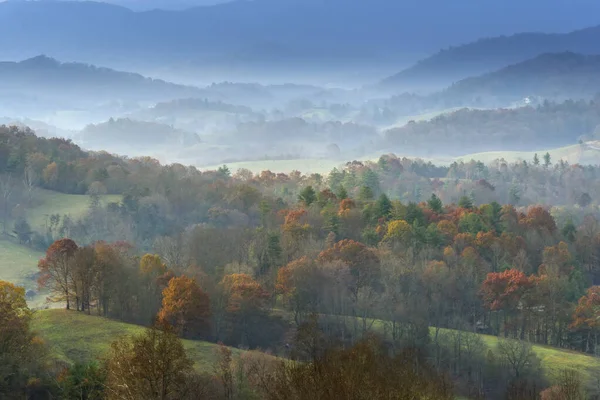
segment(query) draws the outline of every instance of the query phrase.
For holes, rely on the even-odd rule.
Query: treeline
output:
[[[428,149],[429,154],[460,155],[470,152],[487,151],[491,148],[498,150],[529,150],[539,147],[541,142],[546,146],[562,146],[574,143],[583,135],[591,135],[600,123],[600,107],[598,101],[575,101],[569,100],[559,104],[544,102],[541,106],[509,109],[482,110],[464,109],[436,117],[428,121],[409,123],[404,126],[387,130],[380,148],[395,149],[419,154],[424,149]],[[436,148],[442,149],[436,152]]]
[[[337,190],[342,187],[355,197],[366,196],[373,199],[383,193],[394,199],[399,199],[404,202],[422,202],[435,193],[444,203],[457,203],[463,195],[469,197],[474,204],[480,205],[494,201],[504,204],[511,204],[518,207],[538,203],[554,206],[553,212],[564,212],[566,207],[572,218],[581,218],[585,212],[594,213],[594,207],[600,194],[595,190],[600,171],[597,166],[575,164],[571,165],[562,160],[554,161],[548,152],[533,155],[532,160],[510,163],[500,159],[485,165],[482,161],[454,162],[448,166],[440,166],[417,159],[400,158],[392,154],[383,156],[376,162],[366,162],[354,161],[331,171],[326,180],[328,187]]]

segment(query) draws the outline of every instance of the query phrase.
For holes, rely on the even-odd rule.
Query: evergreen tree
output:
[[[544,165],[546,168],[550,166],[551,164],[551,157],[549,153],[548,152],[543,156],[544,160]]]
[[[429,208],[430,209],[438,214],[443,212],[443,204],[441,200],[436,194],[432,194],[430,198],[427,203]]]
[[[312,186],[306,186],[300,193],[298,197],[300,201],[304,202],[304,203],[307,207],[314,203],[317,199],[316,193]]]
[[[573,219],[569,219],[561,230],[561,232],[564,238],[571,243],[575,241],[575,236],[577,232],[577,229],[572,220]]]
[[[375,206],[376,208],[376,213],[378,218],[386,218],[386,219],[390,216],[392,209],[392,204],[388,196],[382,193],[378,199]]]
[[[463,196],[459,199],[458,206],[466,209],[470,209],[473,208],[473,203],[471,198],[467,196]]]
[[[372,189],[368,186],[364,186],[360,188],[359,196],[359,200],[364,201],[368,201],[373,199],[374,198],[374,194]]]
[[[534,156],[533,160],[533,164],[536,165],[536,166],[540,164],[540,161],[537,153],[535,153]]]
[[[338,191],[335,193],[337,198],[341,201],[342,200],[349,198],[349,197],[348,193],[343,185],[340,185]]]

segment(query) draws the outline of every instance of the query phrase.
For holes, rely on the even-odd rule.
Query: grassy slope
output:
[[[43,254],[25,246],[20,245],[16,242],[6,239],[0,239],[0,280],[8,281],[19,286],[23,286],[27,290],[36,290],[36,276],[38,260],[43,256]],[[40,305],[44,300],[45,295],[39,295],[29,301],[30,306],[34,307]]]
[[[300,171],[304,174],[318,173],[323,174],[329,173],[333,168],[342,166],[344,162],[324,159],[295,159],[291,160],[268,160],[250,161],[230,163],[225,163],[234,174],[239,169],[247,169],[255,173],[259,173],[265,170],[269,170],[277,173],[279,172],[288,173],[294,170]],[[202,170],[216,170],[223,164],[206,167],[202,167]]]
[[[571,369],[579,371],[586,381],[591,378],[594,373],[600,368],[600,359],[583,353],[561,349],[554,348],[549,346],[533,345],[533,349],[536,355],[540,358],[542,366],[547,377],[552,381],[562,369]],[[499,339],[494,336],[484,335],[480,335],[486,345],[490,348],[494,348],[497,344]]]
[[[141,333],[144,328],[136,325],[128,324],[95,316],[88,316],[79,312],[60,310],[44,310],[36,312],[33,327],[50,344],[53,356],[58,359],[70,362],[90,360],[102,357],[109,349],[110,343],[120,336]],[[569,368],[580,371],[585,379],[590,379],[600,366],[600,359],[580,353],[538,345],[534,345],[533,349],[542,362],[542,366],[551,381],[559,371]],[[215,354],[216,345],[206,342],[185,340],[184,345],[189,355],[195,362],[195,368],[200,371],[211,372],[212,366],[216,359]],[[481,335],[484,342],[488,347],[494,348],[498,340],[495,336]],[[374,328],[378,330],[383,327],[379,324],[375,324]],[[235,354],[240,354],[239,350],[233,349]]]
[[[552,149],[544,149],[536,151],[494,151],[469,154],[455,158],[445,157],[417,157],[426,162],[430,161],[438,165],[448,165],[454,161],[462,161],[467,162],[474,160],[489,163],[498,159],[503,159],[509,162],[527,161],[532,163],[535,153],[543,163],[543,156],[547,151],[551,156],[553,164],[561,159],[571,164],[577,163],[595,165],[600,164],[600,150],[585,148],[578,144]],[[341,167],[345,163],[324,159],[295,159],[291,160],[264,160],[230,163],[226,164],[233,173],[241,168],[245,168],[255,173],[259,173],[264,170],[287,173],[297,170],[306,174],[315,173],[327,174],[335,167]],[[382,152],[370,154],[358,159],[362,161],[375,161],[383,154],[387,152]],[[201,168],[205,170],[216,170],[220,165]],[[396,153],[398,157],[418,158],[413,156]]]
[[[572,164],[578,163],[585,164],[596,164],[600,163],[600,151],[586,148],[578,144],[559,148],[533,151],[508,151],[486,152],[471,154],[456,158],[457,161],[464,161],[477,160],[486,163],[502,158],[509,162],[514,162],[524,160],[528,162],[532,162],[535,154],[537,153],[541,163],[543,160],[543,156],[547,151],[551,156],[552,163],[562,159]]]
[[[38,261],[44,254],[23,245],[19,245],[17,241],[9,238],[0,238],[0,280],[8,281],[24,287],[28,290],[36,290],[36,277]],[[43,232],[47,215],[53,214],[68,215],[74,219],[85,214],[89,206],[89,196],[64,194],[47,190],[37,189],[35,196],[35,200],[39,205],[25,211],[27,218],[33,230]],[[46,294],[42,293],[28,300],[30,307],[39,307],[45,300]],[[102,196],[101,202],[120,201],[120,196]]]
[[[120,337],[142,333],[145,329],[140,326],[129,324],[95,316],[89,316],[79,312],[62,310],[42,310],[35,313],[33,324],[34,330],[50,345],[52,357],[70,363],[74,362],[94,360],[103,357],[109,351],[111,342]],[[184,345],[189,356],[194,360],[196,369],[201,372],[212,372],[213,365],[217,359],[215,352],[217,345],[208,342],[184,340]],[[240,354],[240,350],[232,349],[233,354]]]
[[[38,189],[35,195],[35,199],[40,204],[26,211],[27,218],[31,226],[35,230],[43,230],[46,222],[46,216],[53,214],[68,215],[72,218],[76,218],[85,214],[89,207],[90,201],[90,197],[86,195],[79,195],[65,194],[48,190]],[[121,195],[107,195],[101,197],[101,202],[104,203],[120,201]]]

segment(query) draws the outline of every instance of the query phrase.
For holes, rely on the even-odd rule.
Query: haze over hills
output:
[[[109,104],[109,108],[118,106],[127,108],[127,103],[144,102],[153,102],[200,95],[201,91],[197,88],[169,83],[161,80],[146,78],[139,74],[117,71],[106,68],[102,68],[80,63],[63,63],[45,56],[39,56],[19,62],[0,62],[0,114],[16,116],[24,115],[32,118],[46,112],[72,108],[81,109]]]
[[[448,48],[420,61],[413,66],[383,80],[379,85],[380,89],[390,90],[394,92],[418,89],[439,89],[461,79],[486,73],[533,58],[544,53],[574,52],[589,55],[600,54],[600,25],[576,31],[565,34],[524,33],[509,36],[481,39],[465,45]]]
[[[349,1],[341,0],[257,0],[232,2],[209,7],[198,7],[181,12],[165,11],[134,12],[126,8],[104,3],[80,2],[20,2],[8,1],[0,4],[0,59],[21,59],[43,53],[65,60],[80,61],[190,80],[199,80],[206,83],[228,77],[235,80],[276,79],[295,77],[295,81],[308,80],[328,82],[332,79],[366,81],[392,72],[442,48],[472,41],[478,38],[528,31],[563,32],[596,24],[600,3],[590,0],[556,0],[551,8],[542,0],[489,2],[426,0],[397,1],[393,0]],[[477,20],[477,24],[462,23]],[[548,12],[540,14],[541,7]]]
[[[440,95],[447,102],[453,102],[454,107],[463,105],[484,107],[497,105],[506,106],[512,102],[521,101],[527,97],[530,102],[538,99],[563,101],[567,99],[579,99],[590,98],[600,93],[600,56],[587,56],[570,52],[544,54],[523,62],[503,68],[497,71],[477,77],[468,78],[460,81],[443,91]]]

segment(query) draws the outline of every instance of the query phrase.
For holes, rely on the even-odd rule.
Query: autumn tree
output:
[[[200,288],[196,281],[185,276],[181,276],[170,280],[167,287],[163,291],[162,307],[158,315],[159,320],[167,322],[180,330],[183,336],[193,338],[208,338],[210,335],[210,321],[211,313],[209,296]]]
[[[66,301],[66,310],[70,310],[70,304],[73,294],[74,283],[73,280],[73,271],[74,257],[78,247],[73,240],[65,238],[55,241],[48,249],[44,258],[39,261],[38,266],[40,273],[38,283],[40,287],[48,287],[53,296],[50,299],[55,302]]]
[[[0,398],[24,398],[28,379],[32,379],[43,372],[41,367],[45,356],[43,342],[34,336],[30,327],[32,313],[28,307],[25,298],[25,289],[4,281],[0,281]]]
[[[90,314],[90,305],[92,300],[93,292],[97,283],[96,279],[97,275],[96,252],[94,247],[90,246],[78,248],[74,255],[72,276],[77,310],[86,311]]]
[[[223,277],[219,285],[225,299],[224,310],[226,314],[225,321],[226,326],[224,330],[228,341],[234,344],[240,344],[255,347],[260,343],[263,338],[269,338],[269,334],[263,330],[270,323],[267,310],[270,294],[253,278],[246,274],[231,274]]]
[[[380,277],[380,261],[374,250],[359,242],[347,239],[338,242],[331,248],[325,250],[319,254],[319,260],[321,263],[335,261],[340,261],[348,266],[352,279],[349,289],[354,298],[357,299],[359,290],[365,287],[377,285]]]
[[[189,393],[187,383],[193,375],[193,362],[187,355],[181,341],[175,333],[173,328],[166,324],[159,324],[147,329],[144,333],[120,339],[112,343],[107,363],[107,381],[106,385],[107,399],[130,400],[146,399],[151,400],[176,400],[190,398],[193,393]]]
[[[486,278],[481,287],[480,294],[483,300],[484,306],[489,310],[497,313],[502,312],[504,319],[504,326],[505,332],[511,327],[515,333],[518,327],[511,318],[517,314],[519,307],[523,307],[526,297],[530,294],[535,282],[533,278],[526,276],[523,272],[513,269],[498,273],[489,273]]]
[[[600,331],[600,286],[592,286],[587,291],[586,295],[580,298],[576,309],[573,315],[573,320],[570,327],[582,335],[583,342],[585,345],[584,351],[589,352],[594,349],[598,342],[598,338]]]
[[[294,320],[298,326],[307,315],[318,311],[321,301],[322,291],[326,282],[326,278],[318,267],[314,261],[305,256],[289,263],[284,267],[280,268],[278,272],[276,286],[277,293],[281,295],[284,304],[290,308],[294,315]]]

